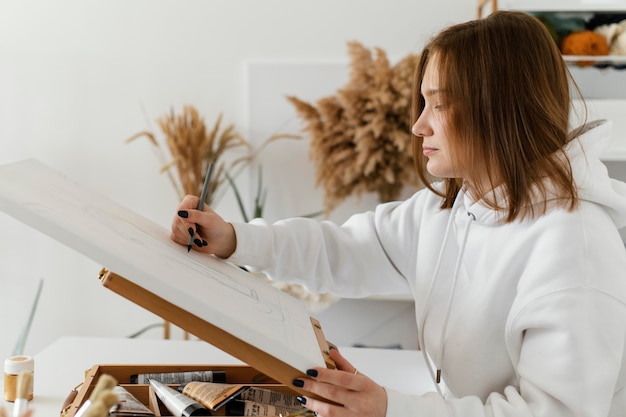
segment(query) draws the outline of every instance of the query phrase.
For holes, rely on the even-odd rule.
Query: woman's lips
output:
[[[423,152],[424,156],[428,157],[437,151],[437,149],[436,148],[428,147],[424,146],[423,148]]]

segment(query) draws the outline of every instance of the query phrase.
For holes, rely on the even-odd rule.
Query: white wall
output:
[[[274,0],[107,0],[0,0],[0,164],[34,157],[167,227],[178,200],[166,177],[158,174],[160,163],[147,142],[125,145],[124,139],[145,128],[156,131],[155,120],[173,107],[177,109],[187,103],[195,105],[210,124],[221,111],[226,123],[234,123],[240,132],[246,133],[244,65],[249,60],[326,61],[347,61],[346,42],[355,39],[370,47],[382,47],[392,58],[418,51],[428,36],[445,25],[474,18],[474,1],[465,0],[442,0],[435,2],[400,0],[322,0],[312,1]],[[97,276],[100,266],[0,212],[0,314],[2,326],[0,357],[8,356],[24,323],[40,277],[45,281],[40,304],[25,352],[34,354],[62,335],[127,335],[144,326],[161,320],[98,285]],[[240,219],[231,199],[224,199],[218,207],[226,217]],[[151,331],[158,338],[160,331]]]

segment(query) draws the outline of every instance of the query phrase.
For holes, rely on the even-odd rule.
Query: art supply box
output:
[[[250,366],[242,365],[209,365],[205,364],[177,365],[141,364],[133,365],[107,364],[96,364],[86,371],[84,382],[70,393],[60,413],[61,417],[73,417],[76,412],[89,397],[101,375],[106,374],[113,376],[119,384],[154,412],[155,416],[170,416],[169,412],[163,406],[159,406],[156,395],[149,384],[131,384],[131,376],[143,373],[161,373],[195,371],[224,371],[226,375],[226,383],[267,388],[275,391],[295,393],[296,392]],[[176,390],[177,385],[169,385]]]
[[[201,319],[155,295],[120,276],[102,268],[99,278],[104,286],[147,309],[205,341],[246,362],[249,365],[191,364],[124,364],[95,364],[85,372],[84,380],[69,395],[60,413],[61,417],[72,417],[89,397],[101,375],[106,374],[113,376],[118,383],[154,412],[156,416],[169,416],[168,411],[159,403],[153,390],[148,384],[131,383],[131,377],[138,374],[201,371],[224,371],[226,375],[226,383],[260,387],[299,395],[316,396],[294,386],[290,383],[293,379],[307,377],[303,372],[293,368],[280,359],[245,342]],[[328,350],[331,344],[325,339],[319,322],[311,317],[311,326],[317,337],[321,352],[329,368],[334,368],[334,364],[330,358]]]

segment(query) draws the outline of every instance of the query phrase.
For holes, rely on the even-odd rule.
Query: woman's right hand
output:
[[[191,195],[186,195],[177,208],[177,212],[172,222],[171,233],[170,238],[175,242],[187,246],[192,233],[194,237],[193,249],[201,252],[213,254],[222,258],[227,258],[233,254],[236,248],[236,237],[233,225],[222,219],[219,215],[205,204],[202,211],[197,210],[199,197]]]

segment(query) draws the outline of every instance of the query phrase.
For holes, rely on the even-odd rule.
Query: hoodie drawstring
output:
[[[441,378],[441,365],[445,348],[445,341],[454,297],[457,285],[459,273],[471,225],[476,219],[472,213],[468,212],[468,220],[464,231],[460,249],[457,258],[453,276],[452,287],[449,295],[445,317],[440,337],[439,350],[439,365],[437,368],[436,376],[428,355],[424,341],[424,326],[431,297],[439,272],[449,235],[451,234],[451,226],[458,210],[458,205],[453,207],[446,229],[444,238],[437,261],[434,272],[424,304],[423,311],[418,329],[418,342],[420,346],[432,380],[434,381],[438,393],[443,396],[443,394],[439,385]]]

